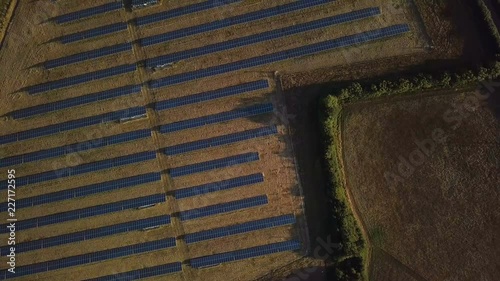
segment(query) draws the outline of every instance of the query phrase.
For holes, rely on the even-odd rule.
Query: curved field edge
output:
[[[14,13],[15,8],[17,4],[18,0],[0,0],[0,49],[3,45],[3,42],[9,26],[12,17]]]
[[[444,73],[438,76],[427,74],[420,74],[413,76],[404,77],[394,80],[383,80],[364,84],[355,82],[344,88],[336,89],[323,98],[319,113],[319,117],[322,127],[322,134],[324,149],[324,161],[330,198],[331,220],[332,225],[331,230],[337,242],[342,246],[338,254],[332,257],[329,275],[335,280],[369,280],[370,272],[370,265],[372,246],[370,242],[370,234],[364,226],[348,188],[346,181],[343,167],[342,140],[343,107],[351,103],[363,102],[385,97],[420,94],[431,91],[449,89],[475,89],[479,83],[500,78],[500,62],[496,62],[487,67],[482,67],[476,70],[469,70],[453,73]]]

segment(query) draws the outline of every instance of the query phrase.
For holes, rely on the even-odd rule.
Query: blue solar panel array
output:
[[[114,45],[112,46],[90,51],[77,54],[56,59],[47,61],[43,64],[45,69],[50,69],[75,63],[102,57],[118,53],[132,50],[132,43],[124,43],[122,44]]]
[[[253,184],[259,183],[264,181],[264,177],[262,173],[256,173],[258,174],[253,174],[216,182],[185,188],[178,190],[174,191],[174,196],[176,199],[180,199],[209,193],[218,191],[225,190],[248,185]]]
[[[145,65],[150,68],[159,67],[163,65],[176,62],[181,60],[235,48],[249,45],[296,34],[325,27],[362,19],[377,15],[381,13],[379,8],[369,8],[352,12],[305,23],[257,34],[231,40],[202,47],[158,57],[146,60]]]
[[[201,268],[219,265],[222,263],[235,261],[245,259],[281,252],[286,251],[292,251],[299,250],[301,246],[300,242],[291,240],[291,241],[280,242],[246,249],[229,252],[208,256],[191,259],[190,263],[191,267],[196,268]]]
[[[26,185],[38,183],[82,174],[121,166],[145,161],[155,159],[157,154],[153,151],[148,151],[114,158],[78,165],[79,166],[68,167],[56,170],[49,171],[17,178],[16,181],[16,187],[19,188]],[[8,188],[7,180],[1,181],[0,190],[4,190]]]
[[[209,23],[186,28],[154,36],[143,38],[139,41],[141,46],[148,46],[184,37],[205,32],[211,31],[238,24],[240,24],[258,20],[287,13],[300,10],[306,8],[328,3],[329,0],[303,0],[275,7],[246,14],[224,19]]]
[[[207,125],[217,123],[228,121],[240,118],[250,117],[251,116],[273,112],[273,107],[272,103],[267,103],[265,104],[260,104],[238,109],[231,111],[192,119],[186,120],[181,121],[160,126],[159,132],[164,133],[169,133],[178,131]]]
[[[134,186],[159,181],[161,180],[161,175],[158,171],[157,173],[151,173],[104,182],[80,187],[65,190],[31,197],[19,199],[16,200],[16,209],[20,209],[39,205],[61,201],[81,197],[87,196],[100,193]],[[3,210],[7,211],[7,202],[0,203],[0,210],[3,211]]]
[[[140,26],[157,22],[181,16],[214,8],[221,6],[230,4],[242,1],[240,0],[223,0],[225,1],[217,0],[209,0],[203,2],[190,5],[159,13],[137,18],[135,21],[136,25]]]
[[[274,126],[260,128],[226,135],[198,141],[191,142],[183,144],[171,146],[164,149],[164,154],[171,156],[175,155],[213,147],[220,146],[233,143],[251,139],[275,134],[278,132],[276,126],[272,125]]]
[[[66,78],[37,85],[29,87],[27,90],[29,94],[35,94],[68,87],[92,81],[106,78],[132,72],[136,70],[136,64],[130,64],[128,65],[122,65],[106,69],[84,74]]]
[[[141,85],[130,85],[105,91],[99,92],[77,97],[55,102],[44,104],[37,106],[21,109],[10,113],[10,116],[16,119],[24,118],[55,111],[65,109],[90,103],[104,100],[122,96],[141,92]]]
[[[245,93],[252,91],[258,90],[265,89],[269,87],[268,80],[259,80],[253,82],[237,85],[211,91],[183,97],[161,101],[156,103],[154,109],[158,111],[201,102],[222,98]]]
[[[165,264],[157,266],[130,271],[96,278],[83,280],[86,281],[128,281],[137,280],[150,277],[168,274],[182,271],[182,262],[174,262],[176,263]]]
[[[186,175],[217,169],[228,167],[235,165],[246,163],[259,160],[259,155],[257,152],[247,153],[214,160],[184,166],[170,169],[170,176],[174,178]]]
[[[144,138],[151,136],[151,132],[148,128],[143,130],[135,131],[98,139],[91,140],[84,142],[48,149],[20,155],[6,158],[0,159],[0,167],[4,167],[26,163],[65,155],[78,152],[100,148],[111,145],[127,142]]]
[[[163,87],[207,77],[258,66],[275,62],[314,54],[320,52],[364,43],[397,35],[402,34],[409,31],[409,26],[405,24],[401,24],[348,36],[287,50],[275,53],[238,61],[194,71],[170,76],[149,82],[149,88],[156,88]]]
[[[85,127],[110,122],[117,121],[131,117],[145,115],[146,111],[145,107],[135,107],[94,116],[84,118],[75,120],[34,129],[11,134],[2,136],[0,136],[0,145],[39,137],[46,136],[62,132]]]
[[[286,215],[275,217],[258,220],[236,225],[219,228],[185,235],[185,239],[186,243],[189,244],[207,240],[219,238],[238,234],[250,232],[263,229],[292,224],[296,222],[295,216],[290,214],[291,215]]]
[[[96,15],[120,9],[123,7],[122,1],[115,1],[110,3],[99,6],[94,7],[59,16],[53,19],[56,23],[60,24],[67,23],[79,20],[90,17]]]
[[[0,279],[4,279],[15,278],[32,274],[46,272],[59,269],[107,260],[137,254],[144,253],[173,247],[177,244],[175,238],[167,238],[133,245],[105,250],[97,252],[91,253],[55,260],[16,267],[15,274],[10,273],[6,270],[0,271]]]
[[[59,40],[61,43],[66,44],[87,39],[105,35],[128,29],[127,23],[121,23],[117,23],[96,28],[76,33],[61,37]]]
[[[60,223],[73,220],[81,219],[89,217],[111,213],[129,209],[137,208],[148,205],[161,203],[166,201],[165,194],[156,194],[148,196],[110,203],[81,209],[44,216],[18,221],[16,223],[16,231],[27,230],[25,229],[35,228],[52,224]],[[2,224],[0,227],[0,233],[8,233],[7,224]]]
[[[170,216],[166,215],[158,216],[134,221],[118,224],[82,231],[38,240],[21,243],[16,243],[16,254],[19,253],[49,248],[52,247],[80,241],[85,241],[111,235],[123,233],[136,230],[141,230],[147,228],[157,227],[170,224]],[[1,256],[5,256],[10,253],[10,246],[5,246],[0,249]]]
[[[213,215],[225,213],[248,208],[253,207],[264,205],[268,203],[268,198],[264,195],[258,196],[230,202],[209,206],[180,212],[180,217],[181,221],[190,220]]]

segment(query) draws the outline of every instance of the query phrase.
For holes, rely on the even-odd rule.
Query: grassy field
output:
[[[474,92],[440,92],[424,96],[376,100],[351,104],[344,106],[342,128],[342,146],[347,186],[353,196],[354,204],[368,233],[375,252],[370,280],[396,280],[388,275],[401,276],[407,275],[416,280],[493,280],[498,274],[498,242],[492,239],[500,230],[495,222],[500,218],[500,214],[496,207],[499,197],[496,187],[499,179],[496,171],[500,162],[498,148],[498,101],[485,100]]]

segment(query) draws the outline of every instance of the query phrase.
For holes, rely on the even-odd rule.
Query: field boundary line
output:
[[[10,0],[9,6],[6,14],[4,20],[5,20],[3,24],[2,28],[0,31],[0,50],[3,46],[3,43],[6,36],[11,23],[11,20],[13,16],[18,3],[18,0]]]
[[[338,148],[337,146],[338,154],[339,168],[341,180],[344,188],[346,192],[346,196],[350,206],[353,215],[360,227],[362,234],[365,239],[367,252],[366,260],[364,262],[364,271],[367,275],[370,273],[372,253],[373,248],[370,236],[366,225],[362,217],[356,202],[347,183],[346,172],[344,168],[344,160],[343,145],[344,141],[343,137],[344,123],[344,115],[343,113],[344,109],[342,108],[338,116],[339,127],[337,131],[338,139]],[[369,275],[367,276],[369,280]]]

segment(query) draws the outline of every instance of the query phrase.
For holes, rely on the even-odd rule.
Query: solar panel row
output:
[[[110,3],[99,6],[93,7],[88,9],[82,10],[67,14],[62,15],[57,17],[53,19],[56,23],[60,24],[67,23],[90,17],[96,15],[120,9],[123,7],[122,1],[115,1]]]
[[[258,174],[253,174],[216,182],[195,186],[181,189],[174,192],[174,196],[176,199],[180,199],[209,193],[218,191],[225,190],[248,185],[253,184],[259,183],[264,181],[264,177],[262,173],[256,173]]]
[[[141,92],[141,85],[130,85],[122,87],[100,92],[90,94],[77,97],[55,102],[49,103],[27,108],[21,109],[10,113],[10,116],[15,119],[24,118],[68,108],[83,105],[94,102],[101,101],[117,97]]]
[[[116,212],[129,209],[137,208],[148,205],[161,203],[166,201],[165,194],[156,194],[152,195],[126,200],[80,209],[44,216],[34,218],[30,219],[22,220],[16,222],[16,231],[26,230],[27,229],[40,227],[52,224],[75,220],[100,215]],[[1,224],[0,233],[8,233],[7,224]]]
[[[171,156],[175,155],[213,147],[220,146],[233,143],[251,139],[256,138],[262,137],[275,134],[278,132],[276,126],[272,125],[274,126],[265,127],[221,136],[187,143],[178,145],[171,146],[164,149],[164,154]]]
[[[263,196],[258,196],[230,202],[189,210],[180,212],[180,217],[181,221],[185,221],[218,214],[226,213],[234,211],[267,204],[268,200],[266,195],[261,195]]]
[[[121,22],[122,23],[117,23],[109,25],[103,26],[93,29],[87,30],[80,32],[61,37],[59,40],[61,43],[66,44],[70,43],[100,36],[113,33],[124,30],[128,29],[128,24]]]
[[[209,23],[186,28],[166,33],[140,39],[139,43],[142,46],[148,46],[192,35],[215,30],[234,25],[245,23],[262,19],[303,9],[314,6],[324,4],[329,2],[329,0],[300,0],[289,4],[282,5],[267,9],[253,12],[246,14],[224,19]]]
[[[169,248],[175,246],[176,242],[175,238],[167,238],[133,245],[105,250],[97,252],[91,253],[55,260],[16,267],[16,273],[12,274],[5,270],[0,271],[0,279],[6,279],[15,278],[32,274],[50,271],[64,268],[74,266],[87,264],[122,257]]]
[[[174,262],[176,263],[165,264],[157,266],[130,271],[117,274],[111,275],[90,279],[84,280],[85,281],[120,281],[118,280],[128,281],[137,280],[150,277],[168,274],[182,271],[182,262]]]
[[[35,94],[53,90],[59,89],[76,85],[96,80],[102,79],[135,71],[137,66],[134,63],[129,65],[122,65],[93,72],[79,75],[58,80],[32,86],[27,89],[29,94]]]
[[[161,180],[161,175],[158,171],[157,173],[151,173],[110,181],[84,186],[51,193],[44,194],[36,196],[19,199],[16,200],[16,209],[20,209],[50,203],[81,197],[87,196],[100,193],[134,186],[159,181]],[[0,203],[0,210],[3,210],[7,211],[7,202]]]
[[[209,170],[218,169],[259,160],[259,155],[256,151],[251,153],[247,153],[214,160],[174,168],[170,169],[170,176],[174,178],[191,174],[208,171]]]
[[[145,65],[150,68],[159,67],[163,65],[173,63],[178,61],[208,54],[222,51],[253,44],[292,35],[304,32],[329,26],[337,25],[343,23],[350,22],[374,16],[380,14],[380,8],[369,8],[322,19],[292,26],[248,36],[210,45],[175,53],[146,60]]]
[[[54,134],[66,131],[109,122],[118,121],[124,118],[145,115],[146,111],[145,107],[135,107],[94,116],[84,118],[43,127],[2,136],[0,136],[0,145],[3,144],[35,138]]]
[[[127,142],[144,138],[151,136],[151,132],[148,128],[143,130],[135,131],[112,136],[108,137],[91,140],[84,142],[38,151],[21,155],[0,159],[0,167],[4,167],[22,164],[25,163],[62,156],[73,153],[100,148],[111,145]]]
[[[250,232],[263,229],[286,225],[293,224],[296,222],[295,216],[290,214],[289,215],[285,215],[253,221],[245,223],[203,231],[185,235],[185,242],[188,244],[194,243],[207,240],[219,238],[238,234]]]
[[[225,1],[217,0],[210,0],[203,2],[194,4],[178,8],[171,10],[137,18],[135,22],[137,26],[140,26],[157,22],[181,16],[214,8],[221,6],[231,4],[242,0],[223,0]]]
[[[85,241],[111,235],[123,233],[136,230],[141,230],[146,228],[164,226],[162,225],[170,224],[170,216],[166,215],[158,216],[134,221],[118,224],[82,231],[43,239],[20,243],[16,243],[16,254],[19,253],[26,252],[53,247],[80,241]],[[1,256],[7,256],[10,252],[10,246],[5,246],[0,249]]]
[[[106,56],[118,53],[132,50],[132,43],[125,43],[121,44],[115,45],[112,46],[90,51],[81,53],[52,60],[47,61],[43,64],[45,69],[50,69],[62,66],[84,61]]]
[[[243,108],[239,108],[228,112],[224,112],[207,116],[186,120],[181,121],[160,126],[159,131],[162,133],[169,133],[178,131],[207,125],[217,123],[233,120],[235,119],[248,117],[261,114],[269,113],[273,111],[273,107],[272,103],[267,103],[265,104],[260,104],[247,107]]]
[[[269,87],[268,80],[259,80],[243,84],[228,87],[207,92],[205,92],[188,96],[161,101],[156,103],[154,107],[155,110],[159,111],[186,105],[217,99],[245,93],[252,91],[258,90],[265,89]]]
[[[301,57],[325,51],[369,42],[405,33],[409,31],[409,27],[405,24],[401,24],[352,35],[339,38],[283,51],[275,53],[238,61],[189,72],[170,76],[149,82],[149,88],[156,88],[163,87],[202,78],[221,74],[243,69],[271,63],[283,60]]]
[[[79,165],[40,173],[16,178],[16,189],[26,185],[38,183],[82,174],[121,166],[145,161],[155,159],[157,154],[153,151],[149,151],[103,160]],[[8,188],[7,180],[1,181],[0,190],[4,190]]]
[[[191,267],[196,268],[200,268],[214,266],[222,263],[235,261],[245,259],[281,252],[286,251],[290,251],[299,250],[301,247],[300,242],[292,240],[289,241],[281,242],[240,250],[229,252],[208,256],[191,259],[190,263]]]

